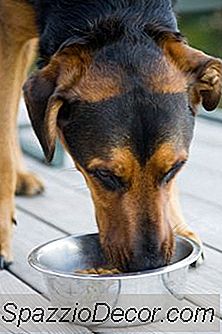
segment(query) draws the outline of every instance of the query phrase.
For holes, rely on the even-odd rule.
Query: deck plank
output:
[[[22,294],[36,294],[36,292],[30,288],[27,284],[24,283],[20,280],[8,272],[9,271],[3,270],[5,271],[0,271],[0,294],[15,294],[13,293]]]
[[[52,227],[44,223],[29,215],[18,210],[18,216],[19,226],[15,230],[13,243],[14,261],[10,269],[14,273],[32,287],[44,294],[46,294],[46,289],[41,274],[34,269],[28,264],[27,259],[28,255],[33,248],[39,245],[47,242],[51,240],[66,236],[67,234],[63,233]]]
[[[0,295],[5,294],[5,295],[22,294],[35,294],[35,293],[30,287],[25,284],[8,272],[4,270],[5,271],[0,271]],[[14,325],[14,330],[8,328],[0,318],[0,333],[17,333],[17,329]],[[2,314],[0,308],[0,315]],[[28,333],[25,330],[24,333]]]
[[[67,186],[66,187],[62,186],[54,181],[54,177],[49,178],[45,178],[46,192],[42,195],[32,198],[19,197],[16,201],[18,207],[26,211],[35,215],[41,219],[47,221],[65,231],[71,233],[93,232],[97,230],[93,210],[91,198],[84,195],[79,191]]]

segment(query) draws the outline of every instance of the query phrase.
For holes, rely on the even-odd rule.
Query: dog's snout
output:
[[[163,266],[167,264],[167,262],[163,252],[157,250],[154,252],[147,250],[147,251],[137,255],[133,256],[132,257],[127,265],[127,269],[129,272],[142,271],[151,269],[155,269]]]
[[[114,239],[105,245],[104,246],[104,250],[107,256],[109,261],[111,261],[113,266],[124,272],[133,272],[154,269],[164,266],[168,264],[174,249],[174,243],[173,239],[171,235],[163,241],[161,239],[157,233],[153,232],[153,233],[147,235],[146,233],[141,235],[137,234],[133,240],[131,239],[124,240],[124,243],[121,243],[122,240],[118,239]]]
[[[127,264],[127,270],[132,272],[137,271],[141,271],[145,270],[154,269],[166,265],[167,261],[163,248],[162,249],[161,244],[158,239],[154,240],[152,240],[153,238],[146,237],[141,243],[141,239],[135,244],[134,249],[131,250],[131,258],[130,256],[129,261]]]

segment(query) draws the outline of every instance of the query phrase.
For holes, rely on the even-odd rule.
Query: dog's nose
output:
[[[127,257],[127,261],[123,264],[122,262],[123,270],[129,272],[141,271],[159,268],[164,266],[168,264],[169,260],[168,254],[172,252],[168,249],[166,253],[166,247],[163,247],[164,243],[161,242],[157,236],[153,236],[144,237],[137,240],[134,244],[133,248],[129,249],[130,256]]]
[[[104,251],[108,260],[113,266],[121,271],[126,272],[134,272],[148,270],[158,268],[166,265],[168,261],[165,252],[161,247],[161,243],[157,242],[155,244],[151,242],[149,244],[147,239],[148,245],[140,242],[132,247],[123,247],[118,244],[113,243],[104,245],[103,246]]]
[[[113,266],[123,272],[133,272],[154,269],[164,266],[168,264],[173,253],[174,247],[174,237],[172,232],[170,229],[157,227],[157,224],[155,225],[146,220],[137,224],[138,228],[136,233],[126,233],[121,235],[115,231],[114,232],[111,239],[109,234],[101,239],[101,245],[108,261]]]
[[[133,256],[130,260],[129,263],[126,264],[127,270],[127,271],[132,272],[141,271],[159,268],[166,265],[167,263],[167,261],[163,253],[161,252],[148,252],[150,253],[146,252],[148,253],[144,253],[137,256]]]

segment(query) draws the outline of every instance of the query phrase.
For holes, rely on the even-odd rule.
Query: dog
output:
[[[16,127],[16,114],[23,84],[24,96],[32,125],[48,161],[53,158],[56,138],[59,137],[65,148],[72,157],[76,166],[84,176],[93,198],[101,245],[107,258],[114,267],[122,271],[133,271],[159,267],[168,263],[174,251],[175,235],[188,237],[201,244],[199,237],[186,225],[180,209],[175,178],[188,159],[197,110],[200,103],[208,111],[215,109],[221,97],[222,61],[189,46],[179,31],[171,0],[53,0],[5,0],[0,3],[0,75],[1,81],[0,102],[0,240],[1,270],[12,262],[11,244],[14,216],[14,194],[33,195],[43,192],[43,184],[36,176],[26,170],[17,140]],[[25,82],[28,68],[33,61],[37,48],[39,53],[38,68]]]

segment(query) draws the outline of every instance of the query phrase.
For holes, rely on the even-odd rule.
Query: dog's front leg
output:
[[[204,258],[203,249],[203,245],[201,240],[197,234],[189,227],[185,221],[181,208],[179,200],[179,195],[176,183],[174,182],[171,187],[170,194],[168,210],[169,218],[172,229],[175,235],[183,236],[195,241],[195,242],[199,244],[202,249],[202,254],[201,256],[194,265],[194,266],[198,265],[202,263]]]
[[[4,198],[6,199],[0,201],[0,270],[6,268],[12,261],[11,241],[12,239],[13,220],[14,206],[14,202],[13,198],[8,197],[10,198]]]
[[[11,244],[13,228],[14,206],[14,195],[16,191],[16,183],[21,183],[21,177],[24,183],[25,176],[21,173],[24,169],[21,163],[19,150],[17,144],[16,133],[17,109],[23,83],[27,69],[28,59],[33,56],[28,44],[30,40],[37,35],[32,7],[25,2],[9,1],[0,2],[0,80],[1,84],[0,95],[0,269],[6,267],[12,260]]]
[[[8,105],[4,98],[3,94],[4,90],[0,90],[0,99],[1,103],[0,110],[0,130],[1,134],[0,139],[0,202],[0,269],[3,269],[8,263],[12,261],[11,248],[11,241],[12,235],[14,208],[14,195],[16,183],[16,172],[15,165],[13,148],[12,131],[12,121],[9,116],[5,111],[3,107]]]
[[[0,102],[0,269],[3,269],[8,263],[12,261],[11,246],[14,210],[14,196],[16,185],[16,174],[15,151],[15,142],[14,138],[15,134],[15,128],[14,121],[15,117],[12,113],[13,109],[11,108],[13,96],[13,88],[16,69],[16,65],[11,53],[19,50],[12,50],[9,52],[9,47],[3,39],[4,36],[0,36],[0,75],[1,81]]]
[[[38,194],[42,192],[44,188],[43,184],[39,177],[27,170],[23,157],[20,146],[17,134],[17,112],[21,95],[21,90],[25,80],[27,76],[27,72],[33,62],[35,54],[36,49],[37,39],[35,38],[29,41],[24,45],[20,51],[20,55],[17,60],[17,72],[16,79],[14,83],[13,94],[14,96],[12,100],[11,107],[12,111],[11,112],[14,116],[14,132],[13,136],[15,140],[14,150],[14,154],[16,165],[16,194],[19,195],[32,196]]]

